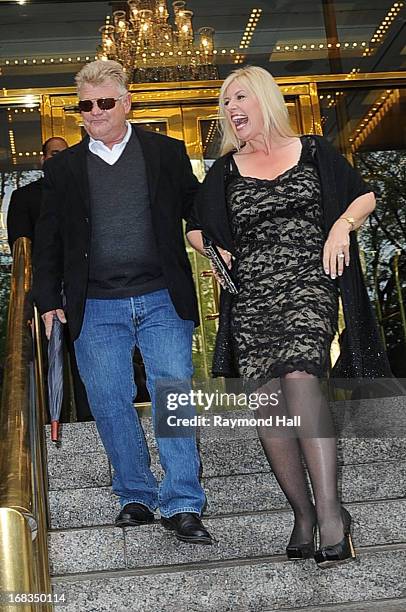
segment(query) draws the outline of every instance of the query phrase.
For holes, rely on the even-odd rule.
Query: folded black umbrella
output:
[[[59,421],[61,410],[63,395],[63,325],[55,314],[48,346],[48,388],[49,408],[51,420],[51,440],[57,443],[58,437]]]

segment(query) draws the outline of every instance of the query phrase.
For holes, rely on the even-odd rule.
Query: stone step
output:
[[[382,453],[390,453],[391,438],[398,439],[401,446],[400,451],[405,450],[406,416],[406,397],[384,398],[376,400],[337,402],[330,405],[338,426],[338,438],[342,438],[340,451],[344,463],[359,461],[368,461],[369,453],[368,448],[371,443],[374,447],[372,453],[382,445]],[[65,452],[74,454],[81,453],[103,452],[103,447],[94,422],[63,423],[61,431],[61,447],[57,448],[50,440],[50,425],[45,426],[46,442],[49,456],[58,455]],[[257,438],[256,428],[252,426],[220,427],[211,426],[198,428],[198,433],[203,451],[206,446],[210,449],[210,441],[217,440],[220,447],[226,440],[237,440],[244,441]],[[228,417],[251,418],[257,415],[256,411],[243,410],[222,412],[221,414]],[[141,413],[141,421],[148,441],[154,439],[151,418]],[[365,428],[364,437],[360,426],[364,421],[368,421],[370,426]],[[395,448],[392,457],[397,459],[397,449]],[[361,448],[357,444],[361,439]]]
[[[286,508],[287,502],[273,474],[269,472],[244,475],[202,478],[208,501],[205,515],[231,514],[244,512],[263,511]],[[101,487],[85,487],[50,491],[49,496],[52,528],[64,529],[87,526],[113,524],[114,518],[119,511],[118,499],[108,485]],[[406,462],[388,462],[344,466],[339,469],[339,488],[343,502],[349,502],[406,498]]]
[[[300,606],[314,606],[327,604],[392,599],[404,596],[406,585],[406,546],[396,545],[360,550],[356,561],[321,571],[312,560],[289,562],[280,557],[242,561],[205,563],[197,566],[166,568],[155,568],[147,572],[143,570],[104,572],[53,578],[53,586],[55,594],[64,594],[67,603],[60,607],[67,612],[94,612],[130,610],[134,612],[204,612],[258,612],[282,610]]]
[[[404,612],[406,609],[406,598],[398,598],[396,599],[391,599],[357,602],[353,603],[347,602],[343,604],[339,604],[315,606],[288,608],[289,612]],[[274,612],[270,608],[262,611],[265,612]]]
[[[111,484],[112,470],[96,430],[94,423],[74,423],[64,425],[65,431],[62,447],[58,448],[48,442],[48,474],[50,490],[57,489],[106,486]],[[213,477],[231,475],[238,475],[269,472],[270,469],[254,429],[251,438],[213,439],[201,439],[199,446],[202,463],[203,477]],[[406,459],[406,438],[368,439],[338,439],[338,465],[362,464],[380,462],[400,461]],[[158,479],[162,477],[155,440],[150,437],[149,445],[151,452],[152,468]],[[89,448],[94,449],[90,453]]]
[[[88,528],[54,531],[49,534],[50,567],[52,575],[105,571],[198,563],[204,561],[214,561],[283,555],[293,527],[293,514],[289,511],[274,511],[205,519],[205,524],[216,540],[213,546],[192,546],[178,541],[171,532],[164,529],[159,523],[133,528],[120,529],[113,527]],[[356,548],[376,545],[406,543],[406,522],[399,518],[406,515],[406,500],[352,504],[347,506],[353,518],[353,537]]]

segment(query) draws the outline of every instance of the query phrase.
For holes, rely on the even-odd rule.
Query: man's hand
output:
[[[61,309],[55,309],[57,310],[48,311],[42,315],[42,319],[44,323],[46,336],[49,341],[51,332],[52,330],[53,318],[55,314],[62,323],[66,323],[67,322],[64,311]]]

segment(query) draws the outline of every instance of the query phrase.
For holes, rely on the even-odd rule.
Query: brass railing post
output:
[[[14,244],[10,299],[8,317],[4,380],[0,416],[0,593],[10,593],[10,602],[0,601],[0,610],[16,610],[16,603],[19,610],[45,611],[54,609],[51,603],[25,603],[24,597],[29,594],[51,594],[51,588],[48,563],[46,512],[47,501],[43,459],[43,393],[41,377],[34,373],[34,353],[31,332],[31,322],[33,314],[28,295],[31,287],[31,241],[27,238],[19,238]],[[12,601],[13,593],[23,595],[19,601]]]
[[[13,612],[17,609],[25,612],[29,612],[34,609],[31,604],[15,603],[16,594],[31,593],[34,585],[34,566],[26,561],[33,558],[32,534],[28,523],[22,513],[12,508],[0,508],[0,609],[9,612]]]

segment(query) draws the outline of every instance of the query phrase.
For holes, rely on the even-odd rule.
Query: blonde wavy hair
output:
[[[233,71],[224,81],[221,88],[219,97],[220,117],[221,149],[219,154],[223,155],[234,149],[239,150],[244,143],[240,141],[235,133],[225,110],[224,100],[228,87],[236,80],[246,90],[257,98],[263,116],[265,131],[265,136],[270,137],[275,133],[283,137],[291,137],[296,135],[290,125],[288,111],[281,90],[270,73],[261,67],[253,66],[247,66]]]
[[[127,93],[127,76],[121,64],[112,60],[96,60],[85,65],[77,74],[75,78],[78,92],[83,85],[88,84],[95,86],[101,85],[107,81],[113,81],[117,86],[121,95]]]

